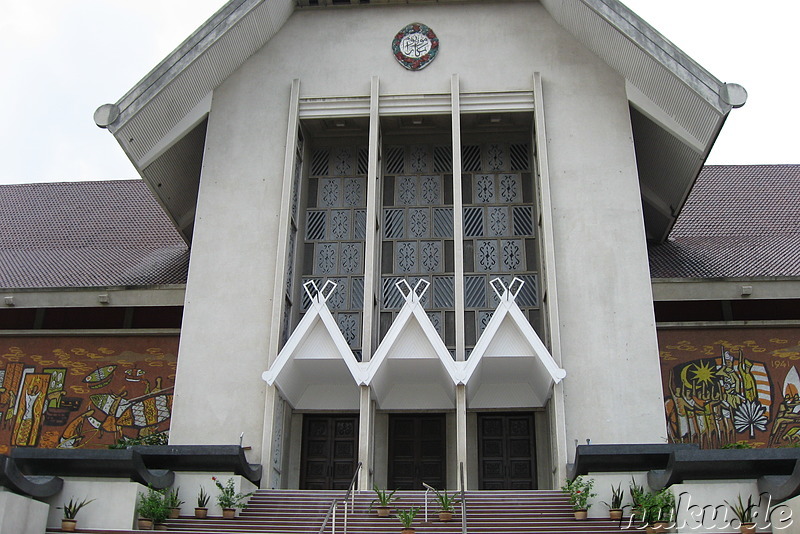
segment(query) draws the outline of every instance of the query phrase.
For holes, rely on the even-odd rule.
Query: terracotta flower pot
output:
[[[749,522],[747,523],[742,523],[740,526],[740,533],[743,534],[753,534],[756,532],[756,528],[755,523]]]
[[[390,509],[391,508],[387,507],[380,506],[376,508],[376,512],[378,517],[389,517],[390,513]]]
[[[207,517],[208,509],[204,507],[196,507],[195,510],[195,518],[205,518]]]
[[[139,518],[138,521],[138,529],[141,530],[152,530],[153,528],[153,520],[151,519],[143,518]]]
[[[415,533],[415,529],[413,528],[404,528],[401,530],[401,534],[413,534]]]
[[[576,520],[586,520],[588,515],[588,511],[585,509],[581,510],[574,510],[574,516]]]
[[[609,519],[612,520],[617,521],[622,519],[623,514],[623,510],[621,509],[609,509]]]
[[[65,518],[61,520],[61,530],[65,532],[73,532],[76,530],[77,520],[73,519],[67,519]]]
[[[223,508],[222,512],[223,514],[223,518],[226,519],[234,519],[236,514],[236,509],[232,508]]]
[[[155,523],[153,529],[156,530],[167,530],[168,528],[166,524],[162,523]]]
[[[180,508],[171,508],[169,518],[172,519],[178,519],[180,515]]]
[[[657,521],[647,526],[646,530],[647,534],[661,534],[667,532],[669,528],[670,523],[665,521]]]
[[[453,511],[439,511],[439,520],[443,522],[447,522],[452,520],[453,515]]]

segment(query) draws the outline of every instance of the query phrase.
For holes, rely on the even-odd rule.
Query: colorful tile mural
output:
[[[142,438],[169,430],[178,346],[178,336],[150,336],[106,337],[87,336],[29,337],[0,337],[0,454],[7,454],[12,447],[75,448],[105,448],[121,438]]]
[[[739,329],[663,329],[658,332],[662,378],[670,442],[698,443],[702,448],[716,448],[743,441],[757,447],[775,447],[800,446],[800,328],[745,328]]]

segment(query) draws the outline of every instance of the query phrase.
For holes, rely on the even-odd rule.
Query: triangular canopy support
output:
[[[552,393],[552,387],[566,376],[566,372],[560,368],[518,306],[515,299],[524,284],[523,280],[515,277],[507,288],[500,279],[492,279],[491,285],[500,301],[464,368],[463,381],[467,386],[467,403],[470,408],[489,408],[512,407],[529,408],[544,407]]]
[[[328,297],[335,291],[337,284],[329,279],[320,289],[313,281],[306,282],[303,286],[311,302],[308,310],[269,369],[262,374],[262,378],[270,385],[275,385],[294,409],[317,409],[321,408],[359,410],[359,386],[364,382],[365,374],[362,364],[357,361],[326,304]]]
[[[373,356],[368,366],[366,384],[370,385],[381,409],[453,409],[455,405],[455,386],[459,381],[457,367],[450,353],[423,308],[421,299],[430,284],[425,280],[421,280],[412,288],[404,279],[395,285],[405,299],[403,306]]]

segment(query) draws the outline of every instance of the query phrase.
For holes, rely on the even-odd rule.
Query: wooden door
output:
[[[388,487],[395,489],[423,490],[422,482],[437,488],[446,488],[446,467],[445,415],[441,414],[410,415],[399,414],[389,416],[389,446]]]
[[[487,490],[520,489],[537,489],[535,457],[534,418],[533,413],[514,413],[510,414],[478,414],[479,436],[479,488]]]
[[[303,419],[303,435],[301,455],[300,489],[347,489],[353,477],[357,463],[358,447],[358,415],[354,414],[330,415],[305,415]]]

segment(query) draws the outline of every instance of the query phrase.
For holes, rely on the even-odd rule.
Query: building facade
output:
[[[265,466],[264,488],[346,488],[359,465],[360,486],[457,487],[462,474],[469,489],[526,489],[559,487],[578,443],[660,443],[668,439],[647,244],[664,242],[729,111],[745,103],[743,88],[714,78],[619,2],[594,0],[483,2],[312,2],[232,0],[117,103],[99,107],[94,119],[116,137],[190,249],[169,428],[171,444],[241,443],[250,448],[249,459]]]

